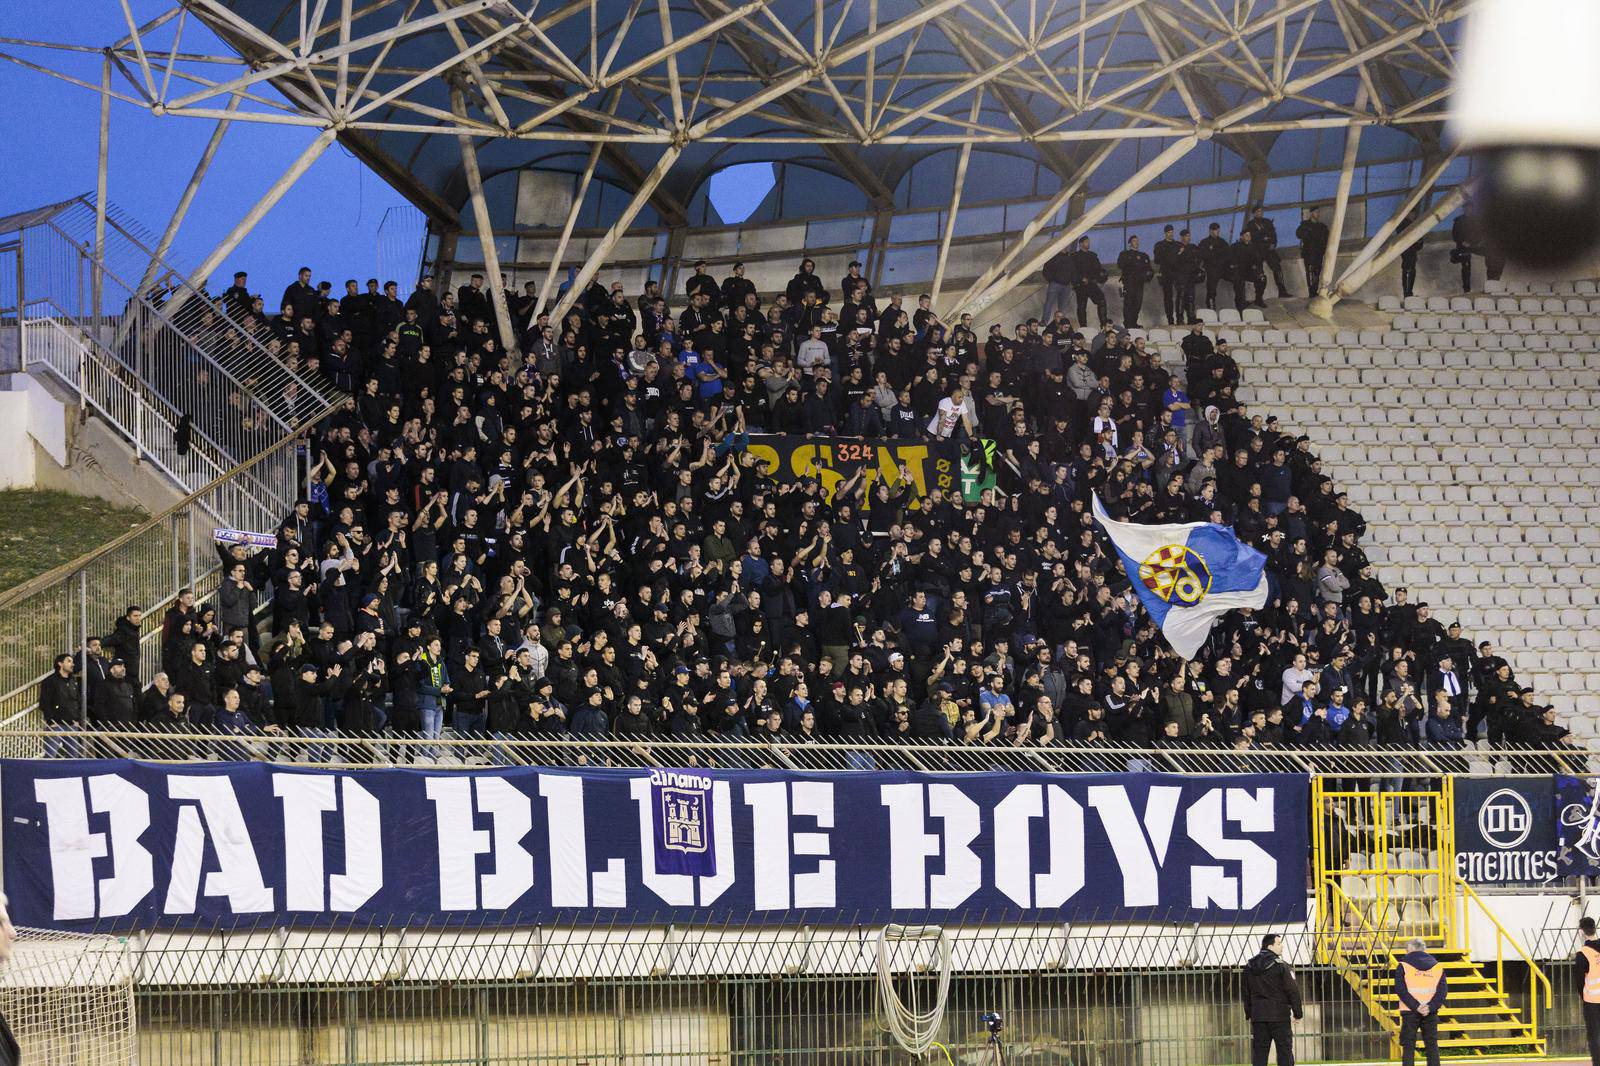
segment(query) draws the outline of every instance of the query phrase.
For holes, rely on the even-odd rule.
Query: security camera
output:
[[[1600,243],[1600,65],[1593,58],[1600,41],[1600,4],[1592,0],[1484,0],[1473,13],[1464,32],[1449,128],[1457,144],[1478,160],[1474,205],[1485,238],[1510,261],[1546,272],[1572,264]]]

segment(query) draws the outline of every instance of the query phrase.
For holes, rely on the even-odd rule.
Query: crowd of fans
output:
[[[560,322],[536,311],[535,287],[507,296],[508,337],[482,276],[446,293],[426,277],[403,300],[394,282],[315,286],[309,268],[268,306],[241,274],[214,306],[300,366],[329,376],[353,398],[312,440],[311,492],[283,520],[270,550],[224,545],[221,591],[203,606],[187,590],[162,618],[159,673],[142,689],[137,607],[104,639],[60,658],[39,694],[56,753],[73,751],[72,729],[393,732],[402,735],[677,738],[943,742],[1028,747],[1067,745],[1461,749],[1468,740],[1520,746],[1564,745],[1566,734],[1488,641],[1475,645],[1402,588],[1385,589],[1359,544],[1366,523],[1325,475],[1308,441],[1238,401],[1239,367],[1227,344],[1195,323],[1172,353],[1112,325],[1087,333],[1059,305],[1049,319],[977,327],[968,315],[947,323],[921,298],[877,294],[856,263],[843,278],[823,280],[807,258],[780,295],[762,296],[737,264],[722,278],[697,263],[671,313],[655,281],[640,295],[594,282]],[[1096,492],[1112,516],[1139,522],[1225,522],[1268,556],[1268,606],[1226,615],[1194,662],[1177,658],[1141,607],[1089,510]],[[994,486],[975,501],[937,487],[920,497],[910,479],[850,477],[835,485],[765,469],[749,445],[761,433],[934,439],[994,473]]]

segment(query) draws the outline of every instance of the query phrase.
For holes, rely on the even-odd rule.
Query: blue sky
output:
[[[367,278],[377,269],[379,225],[387,209],[407,205],[406,200],[337,144],[328,150],[213,277],[213,291],[226,286],[234,269],[247,269],[257,291],[281,291],[303,262],[338,286],[347,277]],[[7,161],[0,189],[0,215],[58,200],[95,189],[99,100],[94,92],[0,61],[0,139]],[[142,109],[114,101],[108,197],[157,234],[164,227],[214,127],[210,121],[177,117],[159,118]],[[315,135],[306,129],[239,122],[232,125],[179,235],[173,259],[187,269],[198,263]],[[126,33],[117,2],[61,0],[47,4],[0,3],[0,36],[104,45]],[[68,60],[72,74],[98,83],[99,57]],[[135,18],[150,18],[169,5],[133,0]],[[199,47],[201,32],[192,18],[185,32],[185,47]],[[0,50],[37,61],[40,54],[0,45]],[[207,33],[208,49],[221,47]]]

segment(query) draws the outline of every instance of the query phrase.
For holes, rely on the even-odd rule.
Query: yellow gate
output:
[[[1448,950],[1459,947],[1455,909],[1450,903],[1458,897],[1455,881],[1452,781],[1447,777],[1433,790],[1343,789],[1339,780],[1314,777],[1313,809],[1317,812],[1313,828],[1320,961],[1330,961],[1335,950],[1375,950],[1418,936],[1432,948]]]

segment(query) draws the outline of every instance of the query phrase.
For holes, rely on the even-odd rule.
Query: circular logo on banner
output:
[[[1517,847],[1527,839],[1532,829],[1532,813],[1526,799],[1514,789],[1501,789],[1488,796],[1481,804],[1477,820],[1480,834],[1486,842],[1498,849],[1504,850]]]
[[[1166,545],[1153,552],[1143,560],[1139,568],[1139,577],[1144,586],[1164,601],[1182,606],[1194,606],[1203,600],[1212,582],[1212,576],[1202,557],[1184,545]]]

